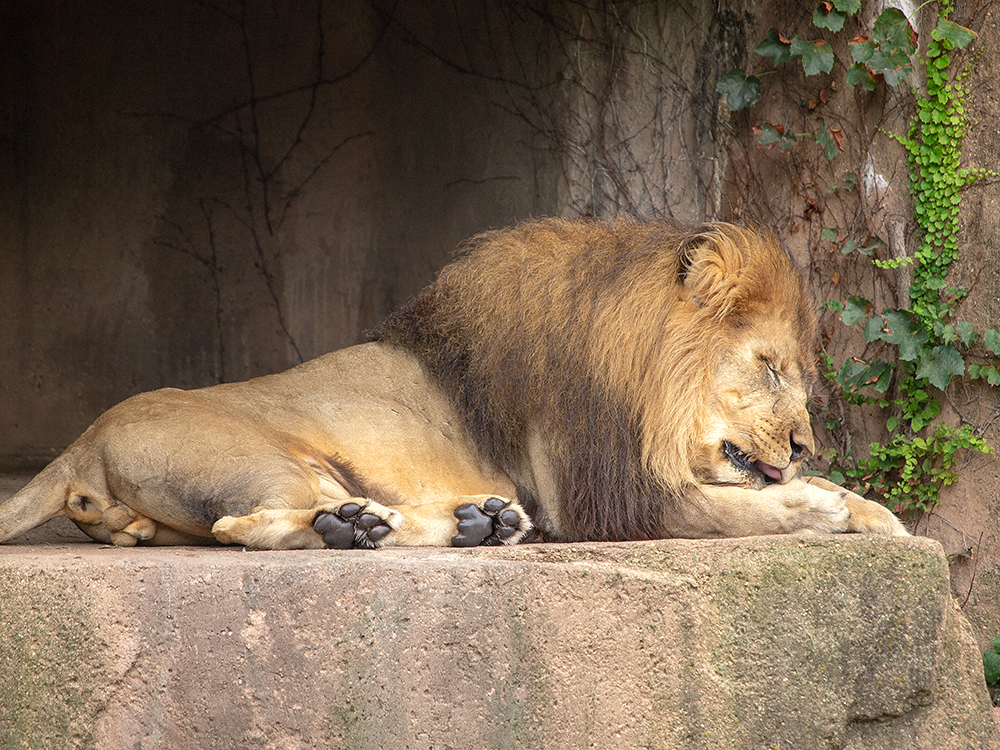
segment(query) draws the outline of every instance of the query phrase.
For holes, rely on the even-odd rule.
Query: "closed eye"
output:
[[[770,362],[765,360],[765,364],[767,369],[767,376],[770,384],[774,387],[780,387],[781,383],[781,378],[775,366]]]

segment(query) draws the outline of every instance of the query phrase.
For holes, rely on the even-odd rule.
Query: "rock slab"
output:
[[[937,750],[997,747],[997,732],[971,631],[949,594],[947,563],[939,545],[929,540],[833,536],[700,541],[676,540],[619,544],[531,545],[504,549],[251,552],[229,548],[113,549],[94,544],[0,545],[0,748],[558,748],[895,748]]]

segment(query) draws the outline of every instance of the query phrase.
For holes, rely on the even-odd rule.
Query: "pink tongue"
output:
[[[777,481],[780,481],[782,477],[780,470],[774,466],[763,462],[763,461],[758,460],[754,462],[754,466],[768,477]]]

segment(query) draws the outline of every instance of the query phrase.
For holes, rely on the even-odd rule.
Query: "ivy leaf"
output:
[[[940,412],[940,404],[936,401],[928,401],[920,412],[910,417],[910,430],[915,433],[918,432],[930,423]],[[926,449],[926,443],[919,438],[915,438],[913,443],[923,450]]]
[[[900,359],[904,361],[914,361],[919,358],[927,342],[929,336],[928,332],[907,313],[899,310],[885,310],[882,315],[886,325],[882,339],[899,347]]]
[[[716,87],[716,92],[726,96],[728,105],[732,111],[737,111],[753,105],[759,100],[761,89],[760,80],[755,76],[749,76],[741,69],[735,69],[722,76]]]
[[[868,60],[860,60],[855,56],[856,61],[865,63],[874,75],[883,75],[888,84],[894,86],[904,79],[912,69],[910,57],[916,50],[917,36],[905,16],[899,9],[890,7],[882,12],[873,27],[875,45]],[[852,45],[852,55],[855,55],[855,49]],[[858,54],[863,52],[859,47]]]
[[[838,154],[842,147],[843,132],[838,129],[827,130],[824,122],[821,118],[818,122],[819,126],[815,136],[818,144],[823,146],[826,158],[832,161]]]
[[[895,50],[887,53],[881,48],[876,48],[871,59],[866,64],[873,75],[882,75],[889,85],[894,86],[903,80],[912,71],[912,63],[908,54],[900,50]]]
[[[873,34],[880,42],[880,46],[892,51],[901,51],[908,55],[913,54],[916,50],[916,35],[905,15],[897,8],[889,7],[884,10],[876,20],[873,27]]]
[[[1000,654],[993,651],[988,651],[983,653],[983,662],[985,681],[991,685],[1000,682]]]
[[[775,28],[771,28],[768,32],[767,37],[759,43],[755,49],[756,53],[762,56],[771,58],[775,67],[791,59],[790,43],[782,37]]]
[[[852,57],[856,63],[866,63],[871,59],[875,49],[875,44],[871,39],[866,36],[858,36],[851,40],[848,44]]]
[[[854,392],[857,388],[856,381],[859,374],[867,369],[868,364],[860,360],[846,359],[837,376],[837,381],[841,386],[845,390]]]
[[[885,322],[881,316],[875,315],[868,319],[863,326],[863,332],[865,340],[870,343],[883,338],[883,329]]]
[[[979,35],[969,29],[942,18],[933,32],[932,36],[935,40],[951,42],[955,48],[963,48]]]
[[[792,56],[801,55],[803,68],[806,75],[814,75],[820,73],[828,73],[832,70],[834,59],[833,49],[825,40],[805,41],[800,40],[796,37],[791,40],[790,47]]]
[[[959,338],[965,346],[969,346],[975,339],[977,335],[971,323],[967,321],[961,321],[956,324],[955,329]]]
[[[965,371],[965,363],[960,353],[949,345],[941,345],[933,348],[929,353],[924,349],[916,374],[917,378],[926,378],[933,385],[941,390],[945,390],[953,375],[962,375]]]
[[[849,15],[857,13],[860,10],[861,0],[832,0],[833,6],[838,10]]]
[[[876,86],[876,82],[871,72],[863,65],[859,63],[855,63],[848,68],[846,75],[846,81],[849,85],[854,86],[860,84],[866,89],[870,91],[875,90]]]
[[[885,242],[878,237],[870,236],[865,246],[859,247],[858,251],[867,257],[872,255],[878,249],[885,247]]]
[[[783,126],[764,122],[760,128],[752,128],[757,137],[758,146],[762,148],[767,149],[775,145],[783,152],[788,152],[793,149],[797,141],[795,135],[790,133],[786,134]]]
[[[838,9],[834,7],[832,3],[821,0],[814,11],[812,23],[819,28],[823,28],[828,29],[834,32],[839,32],[843,27],[846,19],[846,15]]]
[[[871,364],[869,371],[869,376],[867,384],[871,386],[877,393],[885,393],[889,386],[894,365],[881,360],[877,360]]]
[[[868,311],[872,308],[872,303],[860,296],[850,296],[845,304],[840,316],[843,323],[847,325],[853,325],[859,322],[868,315]]]
[[[969,363],[969,375],[971,379],[984,379],[991,385],[995,386],[1000,384],[1000,371],[996,367],[979,365],[978,363]]]
[[[932,277],[927,279],[925,285],[928,289],[939,290],[944,289],[947,283],[946,280],[939,277]]]
[[[870,386],[878,393],[884,393],[888,388],[891,378],[893,365],[882,360],[876,359],[870,362],[864,362],[860,360],[847,360],[841,370],[838,377],[842,387],[849,392],[856,392],[862,388]]]
[[[983,343],[992,353],[1000,355],[1000,334],[995,330],[989,329],[983,332]]]

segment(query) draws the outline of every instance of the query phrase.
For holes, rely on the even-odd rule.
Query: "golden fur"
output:
[[[814,314],[800,276],[771,233],[721,224],[688,229],[664,222],[549,219],[481,235],[419,296],[373,331],[373,343],[336,352],[282,374],[193,392],[159,391],[125,402],[103,418],[21,494],[0,508],[0,540],[63,512],[97,538],[123,543],[123,527],[146,541],[177,542],[174,532],[263,547],[517,542],[535,525],[547,539],[612,540],[851,530],[906,534],[887,510],[822,480],[804,481],[797,470],[813,448],[806,407],[813,370]],[[83,496],[102,512],[83,517],[68,498]],[[200,454],[187,441],[193,422],[206,449]],[[93,476],[84,495],[68,488],[88,471]],[[218,458],[238,451],[243,453],[232,466]],[[24,510],[40,502],[45,512]]]

